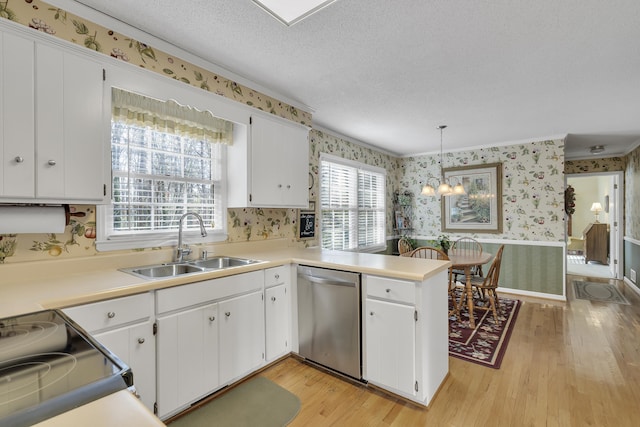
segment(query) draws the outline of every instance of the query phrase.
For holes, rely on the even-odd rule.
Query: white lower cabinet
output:
[[[168,288],[156,291],[157,341],[157,415],[164,419],[179,412],[198,400],[260,367],[264,362],[264,303],[263,299],[264,271],[256,271]]]
[[[220,382],[225,384],[241,377],[260,366],[264,359],[264,314],[263,293],[261,289],[253,293],[222,301],[219,304],[221,319],[219,327]]]
[[[290,265],[276,267],[265,270],[265,340],[266,362],[270,362],[290,352],[291,348],[291,311],[290,284]]]
[[[170,413],[177,408],[194,401],[206,395],[219,386],[218,364],[218,304],[214,303],[200,307],[183,311],[158,318],[157,360],[158,384],[158,416],[162,417]]]
[[[156,399],[156,354],[155,337],[153,333],[153,297],[151,293],[140,294],[73,307],[63,310],[68,316],[82,327],[99,342],[123,361],[132,369],[136,391],[142,401],[149,409],[153,410]]]
[[[448,275],[445,269],[421,281],[410,281],[378,276],[364,275],[362,280],[364,300],[363,305],[363,377],[371,383],[424,405],[428,405],[448,372],[448,342],[447,299]]]
[[[413,396],[415,387],[415,307],[384,301],[380,301],[367,298],[365,306],[366,328],[366,368],[368,380],[375,383],[387,386]]]

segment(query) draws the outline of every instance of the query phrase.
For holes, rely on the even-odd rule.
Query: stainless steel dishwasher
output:
[[[299,354],[306,359],[361,381],[361,315],[360,274],[305,266],[298,266],[297,273]]]

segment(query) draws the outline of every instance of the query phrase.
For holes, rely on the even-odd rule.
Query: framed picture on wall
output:
[[[455,195],[442,197],[442,230],[446,232],[489,233],[502,233],[502,167],[501,163],[475,165],[443,169],[445,180],[452,185],[462,184],[466,191],[466,195]]]

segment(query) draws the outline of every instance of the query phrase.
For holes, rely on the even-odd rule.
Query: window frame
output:
[[[97,234],[95,243],[97,251],[109,251],[127,249],[138,249],[154,247],[167,247],[177,245],[178,235],[178,228],[162,231],[135,231],[130,233],[114,232],[113,227],[113,196],[112,191],[113,179],[111,154],[112,150],[111,133],[111,108],[105,114],[105,122],[109,118],[108,131],[109,162],[108,162],[111,179],[109,183],[109,193],[111,197],[109,204],[96,206],[96,226]],[[215,222],[222,227],[214,229],[207,227],[207,236],[202,238],[198,227],[192,226],[188,228],[187,224],[192,222],[189,216],[189,222],[185,221],[183,232],[183,240],[195,244],[225,241],[228,237],[227,228],[227,210],[228,206],[227,193],[227,178],[228,146],[221,143],[219,161],[220,169],[215,173],[220,176],[219,184],[216,189],[219,193],[214,197],[222,204],[217,210],[221,213]],[[218,117],[236,124],[237,123],[221,115]],[[234,130],[233,136],[235,140],[236,134]],[[109,85],[109,94],[112,89]]]
[[[378,252],[386,249],[386,225],[387,221],[386,214],[387,200],[386,196],[387,178],[387,173],[386,169],[356,161],[342,158],[337,156],[325,153],[320,153],[319,165],[320,175],[322,168],[322,163],[327,162],[350,168],[356,169],[356,178],[354,181],[356,193],[356,206],[354,210],[355,214],[355,230],[356,236],[354,240],[358,246],[352,248],[346,248],[340,250],[356,252]],[[364,246],[359,246],[358,223],[358,213],[363,210],[359,206],[358,201],[360,197],[359,190],[359,176],[361,172],[367,172],[382,175],[382,179],[383,187],[381,191],[382,207],[378,209],[382,212],[382,222],[381,226],[382,240],[380,244]],[[322,186],[323,184],[322,175],[319,176],[319,204],[320,218],[319,222],[320,236],[320,246],[323,247],[323,216],[325,211],[329,211],[332,209],[325,209],[322,205]]]

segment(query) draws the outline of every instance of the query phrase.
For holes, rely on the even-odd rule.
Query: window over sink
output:
[[[368,251],[377,251],[385,248],[385,193],[386,171],[380,168],[322,153],[320,159],[320,215],[321,244],[324,249]]]
[[[203,218],[208,234],[206,240],[200,237],[199,226],[193,217],[187,217],[184,224],[185,236],[192,233],[201,241],[225,240],[226,236],[226,145],[233,141],[233,123],[213,116],[210,112],[197,110],[170,100],[165,102],[112,87],[111,153],[112,181],[112,204],[98,208],[98,233],[96,245],[99,250],[152,247],[175,244],[180,217],[187,212],[196,212]]]

